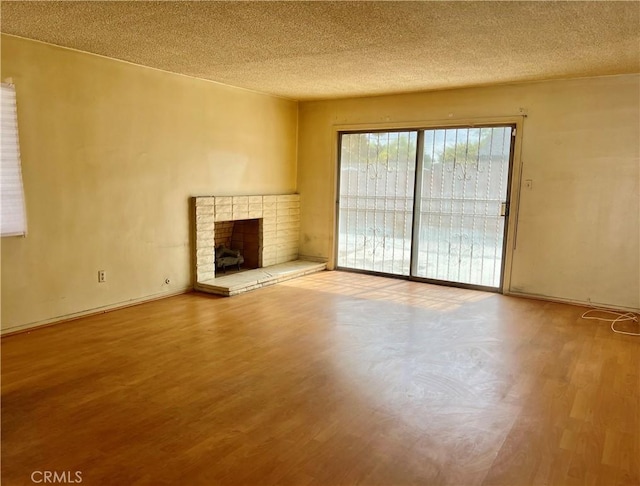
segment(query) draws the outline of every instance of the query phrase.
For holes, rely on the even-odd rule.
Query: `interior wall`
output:
[[[16,85],[22,162],[28,221],[27,238],[2,238],[2,330],[10,331],[100,309],[179,292],[192,286],[189,197],[198,195],[275,194],[290,193],[296,190],[296,151],[297,103],[248,91],[142,67],[19,38],[2,35],[2,80],[11,77]],[[106,282],[98,283],[97,270],[106,270]]]
[[[301,195],[301,255],[327,260],[331,268],[334,264],[336,180],[337,164],[337,131],[342,127],[365,127],[420,126],[526,115],[522,123],[520,160],[522,164],[522,182],[532,179],[532,189],[524,189],[521,185],[515,249],[513,253],[509,292],[576,302],[593,303],[636,310],[640,308],[640,191],[640,75],[615,76],[387,96],[301,103],[299,108],[298,189]]]

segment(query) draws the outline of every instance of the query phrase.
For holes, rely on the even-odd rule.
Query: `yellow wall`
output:
[[[521,190],[516,249],[512,254],[511,292],[579,302],[594,302],[617,307],[640,309],[640,198],[639,194],[640,162],[640,75],[617,76],[390,96],[301,103],[299,108],[298,189],[301,195],[301,255],[328,259],[333,266],[337,131],[341,126],[364,127],[418,126],[521,115],[521,107],[527,112],[520,135],[523,180],[533,179],[533,190]]]
[[[27,238],[2,238],[2,331],[9,331],[88,311],[177,292],[192,286],[189,198],[196,195],[267,194],[291,193],[296,190],[296,153],[297,103],[277,98],[3,35],[2,40],[2,79],[13,78],[17,92],[20,137],[28,222]],[[107,283],[97,283],[97,270],[107,271]]]

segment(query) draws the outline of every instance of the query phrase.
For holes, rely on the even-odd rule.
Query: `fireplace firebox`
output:
[[[247,270],[261,267],[262,231],[262,218],[256,218],[254,219],[225,221],[215,222],[215,227],[216,269],[216,274],[220,271],[226,272],[226,267],[232,268],[237,266],[238,270]],[[235,257],[237,261],[232,261]]]

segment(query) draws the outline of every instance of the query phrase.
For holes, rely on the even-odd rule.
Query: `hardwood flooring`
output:
[[[582,320],[580,307],[341,272],[323,272],[230,298],[193,293],[127,308],[2,339],[2,485],[32,485],[32,472],[80,473],[83,485],[543,485],[640,485],[640,339],[611,333],[608,324]]]

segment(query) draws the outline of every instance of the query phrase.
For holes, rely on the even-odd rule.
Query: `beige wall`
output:
[[[296,147],[297,103],[290,101],[2,35],[2,80],[11,77],[16,85],[24,181],[28,219],[27,238],[2,238],[2,330],[9,331],[93,310],[177,292],[192,286],[189,198],[196,195],[269,194],[292,193],[296,188]],[[107,271],[107,283],[97,283],[97,270]]]
[[[528,115],[523,121],[520,137],[523,180],[533,179],[533,190],[521,190],[516,247],[512,254],[511,282],[508,291],[578,302],[594,302],[617,307],[640,309],[639,183],[640,175],[640,75],[619,76],[378,97],[301,103],[299,108],[298,189],[301,195],[301,255],[327,259],[333,265],[337,129],[346,126],[376,127],[433,125],[463,121],[519,116],[521,107]]]
[[[12,77],[18,92],[20,133],[29,230],[27,238],[2,238],[2,327],[5,332],[101,309],[182,291],[192,285],[188,198],[195,195],[280,194],[296,191],[296,129],[299,133],[298,188],[302,203],[301,254],[333,260],[336,126],[387,126],[517,116],[521,107],[528,111],[521,134],[523,179],[534,179],[534,189],[521,193],[517,245],[512,262],[511,291],[581,302],[588,301],[638,309],[640,305],[639,189],[640,77],[633,75],[369,98],[301,103],[297,128],[297,103],[198,80],[2,35],[2,79]],[[97,270],[107,271],[107,283],[97,283]]]

